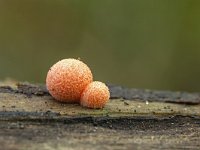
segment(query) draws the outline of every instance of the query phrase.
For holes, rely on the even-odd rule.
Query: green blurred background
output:
[[[77,58],[79,57],[91,67],[96,80],[122,85],[127,87],[172,90],[200,91],[200,0],[55,0],[0,0],[0,81],[8,77],[22,81],[45,83],[46,74],[50,66],[61,59],[70,57]]]

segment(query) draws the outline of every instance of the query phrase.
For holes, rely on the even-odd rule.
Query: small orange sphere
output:
[[[64,59],[58,62],[52,66],[48,72],[46,80],[46,85],[49,92],[56,100],[64,102],[79,102],[81,95],[83,91],[87,86],[89,84],[93,81],[93,76],[90,69],[89,68],[86,64],[79,60],[78,60],[70,58],[68,59]]]
[[[88,107],[91,108],[103,108],[107,102],[108,102],[110,97],[110,93],[108,88],[104,83],[97,81],[93,81],[95,82],[90,83],[83,92],[81,98],[80,102],[82,106]]]

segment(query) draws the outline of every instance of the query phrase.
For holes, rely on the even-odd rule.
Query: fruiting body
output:
[[[55,99],[60,101],[67,102],[79,102],[81,95],[83,91],[87,86],[89,84],[93,81],[93,76],[88,66],[84,63],[82,61],[70,58],[71,59],[64,59],[58,62],[52,66],[48,72],[46,80],[46,85],[49,92]]]
[[[107,102],[108,102],[110,97],[110,93],[108,88],[104,83],[97,81],[93,81],[95,82],[90,83],[83,92],[81,98],[80,102],[82,106],[88,107],[91,108],[103,108]]]

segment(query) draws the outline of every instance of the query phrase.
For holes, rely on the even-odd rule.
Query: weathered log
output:
[[[109,85],[111,93],[111,99],[104,109],[90,109],[81,107],[79,104],[68,104],[55,101],[49,94],[44,85],[36,85],[20,83],[16,84],[2,82],[0,85],[0,142],[2,150],[11,149],[21,150],[22,149],[83,149],[164,149],[179,149],[183,148],[192,149],[199,149],[200,145],[200,99],[198,93],[166,92],[145,90],[129,89],[118,86]]]

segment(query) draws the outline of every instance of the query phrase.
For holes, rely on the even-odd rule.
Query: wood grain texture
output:
[[[49,94],[43,85],[20,84],[11,82],[0,82],[0,142],[2,150],[13,150],[30,149],[34,150],[39,149],[45,150],[58,149],[60,150],[65,149],[120,149],[175,149],[199,149],[200,145],[200,105],[197,103],[190,103],[174,102],[170,103],[166,101],[159,100],[159,98],[154,100],[147,96],[144,100],[140,89],[139,96],[141,97],[130,99],[113,96],[104,109],[89,109],[81,107],[79,104],[68,104],[55,101]],[[196,94],[186,93],[185,97],[196,97]],[[173,92],[163,93],[167,97],[174,94]],[[117,88],[113,86],[112,89]],[[146,93],[144,90],[144,96]]]

